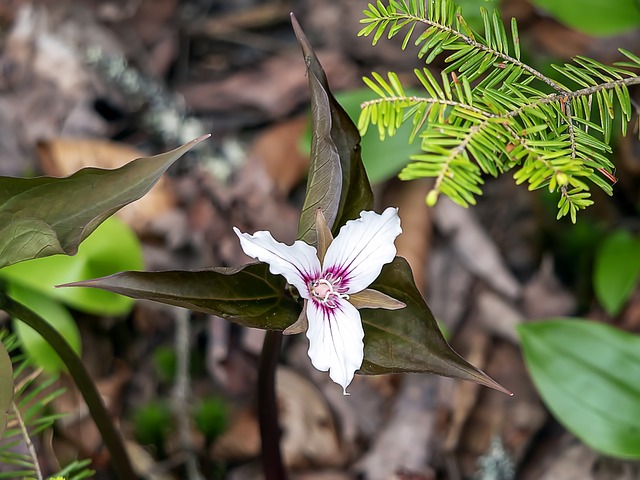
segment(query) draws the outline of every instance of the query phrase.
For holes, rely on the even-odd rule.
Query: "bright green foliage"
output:
[[[202,400],[196,407],[193,415],[196,428],[204,435],[206,444],[209,445],[219,436],[223,433],[227,425],[228,411],[226,404],[220,398],[214,397]]]
[[[379,1],[365,10],[364,27],[358,35],[372,36],[373,45],[385,35],[390,38],[403,32],[403,49],[411,40],[420,47],[419,56],[429,63],[442,53],[447,67],[437,77],[427,68],[414,70],[425,91],[425,96],[407,96],[396,74],[391,72],[385,77],[375,73],[363,81],[381,98],[364,103],[358,127],[364,133],[372,123],[382,132],[393,135],[401,123],[408,121],[413,125],[412,137],[421,137],[422,150],[400,174],[400,179],[435,178],[434,192],[428,197],[434,204],[440,192],[464,207],[475,203],[475,195],[480,195],[484,174],[497,175],[516,168],[514,178],[518,184],[527,183],[530,190],[544,188],[559,194],[558,218],[569,214],[574,223],[577,212],[591,205],[589,182],[598,186],[610,195],[613,165],[607,157],[615,105],[621,108],[623,135],[631,118],[631,106],[627,86],[640,82],[636,74],[622,67],[640,68],[640,59],[629,52],[620,50],[630,61],[615,67],[606,66],[592,59],[577,56],[572,63],[554,67],[561,76],[559,80],[551,79],[520,61],[520,46],[516,21],[512,21],[509,35],[497,12],[491,15],[481,10],[485,30],[480,34],[469,27],[451,0],[430,0],[427,7],[423,1],[390,0],[388,6]],[[565,85],[579,85],[579,90],[573,91]]]
[[[49,480],[53,480],[57,479],[62,480],[81,480],[93,478],[96,472],[89,468],[91,461],[89,458],[84,460],[77,460],[69,464],[54,476],[49,478]]]
[[[78,247],[78,251],[75,256],[55,255],[37,258],[15,264],[0,270],[0,277],[7,279],[10,285],[18,285],[54,299],[81,311],[99,315],[127,315],[133,306],[133,302],[128,298],[108,292],[86,289],[65,289],[55,288],[56,285],[89,278],[101,277],[123,270],[139,270],[143,268],[142,246],[135,233],[123,222],[116,217],[109,217]],[[40,312],[43,317],[48,319],[46,312]]]
[[[68,310],[58,302],[31,289],[14,284],[10,289],[11,298],[30,306],[31,310],[42,316],[54,328],[64,337],[74,351],[79,355],[81,351],[81,337],[77,324]],[[66,371],[64,364],[49,342],[28,325],[15,317],[11,325],[19,338],[22,348],[35,366],[42,369],[46,372],[52,374]]]
[[[172,428],[172,417],[171,410],[167,402],[161,400],[157,400],[142,406],[137,409],[133,416],[134,434],[137,440],[143,445],[154,446],[161,454],[164,450],[164,443]]]
[[[31,362],[25,355],[13,353],[13,359],[15,368],[9,390],[12,394],[13,400],[10,404],[6,431],[0,431],[0,462],[4,467],[12,466],[13,470],[0,472],[0,479],[31,478],[41,478],[36,451],[31,438],[44,430],[52,428],[55,421],[65,415],[48,412],[50,403],[65,391],[61,388],[55,388],[56,377],[41,378],[37,373],[30,372]],[[51,478],[63,477],[67,480],[80,480],[93,477],[95,472],[89,468],[91,460],[79,460],[71,463]],[[7,335],[6,331],[0,331],[0,345],[12,353],[20,344],[17,337],[13,335]],[[2,385],[3,393],[6,393],[6,385]],[[30,447],[25,449],[24,445]]]
[[[617,315],[632,295],[640,278],[640,239],[634,237],[626,231],[620,230],[607,237],[596,254],[593,275],[593,284],[596,297],[605,310],[611,315]]]
[[[103,276],[125,269],[139,269],[143,268],[142,248],[135,234],[126,224],[114,217],[110,217],[93,232],[79,247],[76,256],[58,255],[37,258],[15,264],[0,270],[0,277],[7,279],[9,295],[26,305],[45,319],[64,337],[76,353],[80,353],[80,335],[75,321],[62,303],[90,313],[112,315],[123,315],[129,312],[133,306],[133,301],[129,298],[108,292],[92,289],[56,289],[55,285],[78,279]],[[26,324],[14,318],[14,328],[20,337],[21,343],[35,365],[50,373],[55,373],[65,368],[63,363],[48,342]]]
[[[593,449],[610,456],[633,459],[640,459],[640,360],[640,337],[600,323],[576,319],[560,318],[546,321],[526,323],[517,326],[527,367],[540,395],[555,417],[570,431]]]
[[[555,19],[571,28],[588,34],[604,36],[618,34],[629,31],[640,26],[640,4],[635,0],[609,0],[605,1],[599,0],[532,0],[531,3],[552,15]]]

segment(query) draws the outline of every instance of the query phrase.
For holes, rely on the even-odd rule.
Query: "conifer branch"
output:
[[[358,126],[363,134],[370,125],[377,125],[381,137],[395,134],[402,122],[411,121],[413,126],[409,141],[419,136],[423,152],[414,156],[399,175],[400,179],[435,178],[434,190],[427,196],[427,203],[434,204],[441,192],[463,206],[475,203],[474,196],[480,194],[484,174],[497,175],[517,167],[514,177],[517,183],[527,183],[530,190],[544,188],[559,194],[558,217],[569,215],[574,223],[578,211],[592,204],[587,180],[612,195],[613,163],[606,157],[611,151],[610,143],[615,107],[622,113],[622,134],[626,134],[634,108],[627,88],[640,83],[640,78],[631,70],[640,68],[640,58],[625,50],[619,50],[629,60],[611,67],[589,58],[578,56],[570,63],[553,67],[563,78],[553,79],[520,61],[520,47],[516,21],[512,20],[510,37],[497,12],[490,15],[481,8],[484,31],[481,35],[469,27],[452,0],[429,0],[427,4],[418,0],[389,0],[388,5],[379,0],[364,11],[363,28],[358,35],[371,36],[373,45],[385,34],[389,39],[406,29],[402,46],[403,50],[413,36],[416,25],[423,25],[427,28],[414,41],[426,63],[447,52],[444,61],[446,65],[438,81],[429,69],[415,70],[415,75],[425,89],[425,96],[405,95],[403,86],[395,73],[389,72],[386,78],[376,73],[363,80],[379,98],[363,103]]]
[[[19,409],[13,401],[12,406],[13,414],[18,424],[22,439],[26,446],[30,454],[33,467],[33,473],[37,480],[44,480],[39,464],[38,456],[26,426]]]

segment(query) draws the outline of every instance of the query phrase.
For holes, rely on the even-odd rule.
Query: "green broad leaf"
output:
[[[298,229],[298,238],[310,244],[316,244],[315,220],[316,210],[321,207],[329,225],[335,233],[348,220],[357,218],[362,210],[370,210],[373,204],[373,195],[361,158],[360,136],[356,126],[331,93],[325,73],[316,55],[293,14],[291,18],[296,36],[301,46],[307,68],[311,97],[312,134],[310,164],[306,195]]]
[[[611,315],[617,315],[628,301],[637,285],[640,275],[640,239],[633,237],[628,231],[620,230],[607,237],[596,253],[593,275],[593,284],[596,297],[607,313]]]
[[[14,388],[13,379],[13,373],[12,362],[4,344],[0,341],[0,438],[2,438],[6,427],[8,410],[10,409],[13,399]]]
[[[546,321],[520,324],[518,330],[527,367],[540,395],[558,421],[590,447],[604,454],[616,457],[634,459],[640,458],[640,348],[640,337],[597,322],[574,319],[559,318]]]
[[[484,25],[483,19],[481,13],[481,8],[485,8],[490,19],[494,11],[499,9],[500,4],[499,0],[454,0],[455,5],[461,9],[461,13],[467,25],[477,32],[482,32]]]
[[[58,302],[47,296],[43,295],[39,291],[15,284],[9,286],[8,292],[13,299],[25,305],[43,318],[64,337],[74,351],[79,355],[81,351],[81,337],[76,322],[67,309]],[[14,318],[12,323],[14,330],[19,338],[21,346],[35,365],[52,374],[67,370],[64,363],[55,351],[44,338],[29,326],[18,319]]]
[[[24,286],[81,311],[98,315],[126,315],[133,306],[133,301],[129,298],[105,291],[93,289],[55,289],[56,285],[92,278],[101,277],[125,270],[141,270],[144,265],[141,245],[135,233],[124,223],[116,217],[110,217],[95,230],[80,246],[75,256],[57,255],[33,259],[15,264],[0,270],[0,278],[6,279],[10,285]]]
[[[112,170],[85,168],[66,178],[42,177],[30,179],[6,177],[0,177],[0,268],[23,261],[56,254],[75,255],[80,243],[86,238],[107,218],[124,206],[140,198],[150,190],[164,172],[181,156],[210,135],[205,135],[169,152],[152,157],[137,159],[120,168]]]
[[[286,294],[284,277],[269,273],[267,264],[255,263],[239,267],[220,267],[198,271],[128,272],[123,272],[101,278],[71,283],[63,286],[73,286],[98,288],[137,299],[145,299],[219,316],[244,326],[266,329],[283,330],[297,319],[302,307]]]
[[[439,329],[435,318],[415,285],[411,268],[403,258],[397,256],[392,263],[384,266],[381,274],[370,288],[380,291],[406,304],[405,308],[397,310],[360,309],[365,331],[365,358],[359,373],[374,374],[409,372],[431,373],[475,382],[506,393],[510,392],[458,355],[448,344]]]
[[[374,185],[393,178],[410,161],[410,156],[420,153],[421,149],[419,142],[409,144],[409,139],[412,129],[411,122],[404,122],[397,130],[396,134],[381,140],[377,129],[370,128],[361,140],[362,154],[362,160],[369,180]],[[368,89],[341,92],[335,95],[336,100],[340,103],[352,120],[356,121],[361,111],[360,106],[363,102],[377,98],[374,92]],[[302,148],[308,148],[311,140],[311,128],[303,136],[304,144]],[[407,90],[405,95],[422,95],[425,93],[415,90]]]
[[[626,32],[640,26],[640,7],[635,0],[610,0],[606,1],[596,0],[532,0],[533,4],[547,12],[561,23],[569,27],[587,34],[598,36],[610,36]]]

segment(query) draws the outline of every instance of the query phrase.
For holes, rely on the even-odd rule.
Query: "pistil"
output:
[[[331,279],[325,278],[320,278],[310,283],[310,291],[313,297],[322,303],[330,307],[335,307],[335,303],[331,297],[336,297],[339,299],[348,299],[349,295],[339,292],[336,288],[336,284],[339,284],[339,278],[335,282]]]

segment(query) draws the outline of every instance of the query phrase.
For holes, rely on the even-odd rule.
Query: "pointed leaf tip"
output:
[[[192,271],[138,272],[122,272],[106,277],[60,285],[62,287],[85,287],[98,288],[137,299],[144,299],[197,311],[216,315],[244,326],[264,329],[283,330],[293,324],[300,315],[300,307],[296,301],[285,294],[285,277],[270,274],[268,265],[264,263],[254,263],[238,267],[217,267],[205,270]]]
[[[211,137],[213,135],[210,133],[206,133],[208,134],[204,134],[197,138],[192,140],[186,144],[188,148],[192,148],[194,146]]]
[[[461,357],[449,346],[439,330],[436,320],[415,285],[412,272],[406,260],[397,256],[392,263],[384,266],[381,275],[370,287],[406,304],[405,308],[393,311],[381,309],[365,309],[360,311],[365,329],[365,357],[360,373],[373,374],[408,372],[429,373],[471,381],[502,392],[511,396],[512,393]]]
[[[137,200],[147,193],[169,167],[185,153],[211,135],[205,134],[171,151],[150,157],[137,158],[117,169],[84,168],[65,178],[50,177],[22,178],[0,177],[0,268],[30,259],[58,254],[75,255],[79,245],[107,218],[124,206]],[[69,201],[69,192],[73,192],[73,202]]]
[[[292,26],[301,47],[307,69],[311,95],[312,129],[311,151],[307,191],[298,229],[298,239],[314,244],[317,240],[314,226],[315,220],[315,212],[318,207],[322,209],[328,224],[334,233],[348,220],[356,218],[362,210],[371,210],[373,202],[373,194],[361,159],[360,136],[357,128],[349,116],[335,99],[331,93],[326,75],[312,47],[294,15],[291,15]]]

